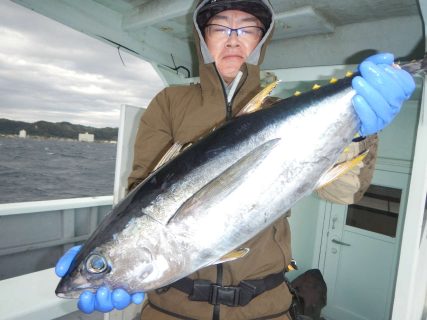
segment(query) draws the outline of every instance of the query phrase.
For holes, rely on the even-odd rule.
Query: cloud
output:
[[[145,106],[164,86],[160,78],[150,64],[123,51],[119,51],[126,65],[124,67],[117,49],[9,1],[0,1],[0,38],[2,42],[0,49],[0,117],[31,122],[42,120],[55,122],[66,121],[99,127],[117,127],[119,122],[119,111],[122,104]]]

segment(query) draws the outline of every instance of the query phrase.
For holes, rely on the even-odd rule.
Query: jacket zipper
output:
[[[238,87],[233,94],[233,95],[229,101],[228,97],[222,78],[219,73],[216,67],[216,65],[214,62],[214,68],[216,72],[220,82],[225,102],[226,110],[226,121],[228,121],[232,119],[232,105],[235,97],[242,86]],[[222,286],[223,274],[223,265],[221,264],[217,264],[217,277],[216,281],[217,285]],[[212,319],[215,320],[219,320],[220,318],[220,304],[215,304],[213,310],[213,315]],[[236,85],[237,87],[241,79],[242,75],[242,74],[241,74]]]
[[[213,63],[214,67],[215,70],[219,79],[223,93],[226,109],[226,121],[228,121],[232,119],[232,106],[234,99],[237,94],[239,90],[242,86],[239,86],[235,91],[230,101],[228,101],[228,97],[227,92],[225,88],[224,83],[222,80],[222,78],[217,69],[215,63]],[[240,76],[239,82],[242,76]],[[238,84],[238,83],[236,84],[237,86]]]

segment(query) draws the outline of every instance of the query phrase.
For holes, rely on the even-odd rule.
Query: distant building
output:
[[[22,138],[26,138],[27,134],[26,130],[23,129],[19,131],[19,137]]]
[[[90,134],[86,132],[87,133],[80,133],[78,137],[78,140],[84,142],[94,142],[94,134]]]

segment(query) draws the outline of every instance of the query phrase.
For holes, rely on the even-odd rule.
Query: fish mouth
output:
[[[73,299],[78,299],[80,296],[82,292],[83,294],[84,289],[77,289],[70,290],[62,288],[57,288],[55,291],[56,296],[60,297],[58,298]]]
[[[63,278],[58,285],[55,291],[55,293],[58,297],[62,298],[71,299],[78,299],[80,296],[84,291],[89,291],[94,292],[99,288],[96,286],[94,286],[88,283],[79,286],[75,286],[69,283],[66,283]]]
[[[92,287],[89,287],[85,288],[74,288],[70,289],[66,288],[57,288],[55,291],[56,296],[67,299],[78,299],[83,292],[85,291],[96,292],[97,288]]]
[[[69,299],[77,299],[79,298],[82,291],[80,292],[76,291],[66,292],[59,292],[55,291],[56,296],[60,298]]]

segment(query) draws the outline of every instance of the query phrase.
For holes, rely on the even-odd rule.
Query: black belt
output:
[[[267,291],[277,287],[285,281],[284,271],[278,273],[269,275],[263,279],[253,280],[244,280],[240,282],[238,286],[222,286],[212,283],[208,280],[193,280],[187,277],[179,280],[169,286],[188,294],[189,299],[193,301],[204,301],[214,305],[222,304],[233,307],[238,306],[245,306],[255,297]]]

